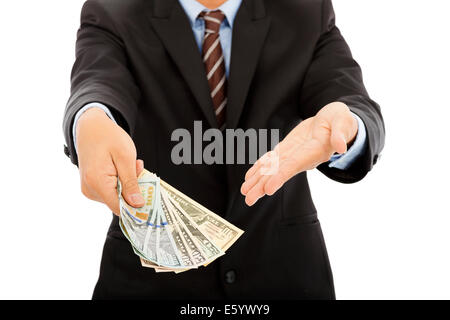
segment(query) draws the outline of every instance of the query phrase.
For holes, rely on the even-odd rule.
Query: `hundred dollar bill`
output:
[[[153,227],[149,227],[146,225],[139,225],[134,223],[134,220],[129,219],[126,215],[121,214],[119,221],[120,228],[125,236],[130,242],[134,250],[140,253],[139,256],[141,256],[148,260],[155,262],[157,262],[156,249],[156,240],[154,236],[152,237],[146,238],[150,229],[156,229]],[[144,252],[144,241],[151,242],[149,246],[147,242],[147,247]]]
[[[147,230],[143,239],[143,245],[142,252],[144,253],[144,257],[149,257],[145,259],[155,262],[159,261],[158,260],[158,252],[157,231],[158,225],[157,221],[158,211],[158,207],[161,199],[159,193],[159,178],[155,177],[154,180],[158,179],[157,180],[155,188],[157,192],[155,194],[152,200],[152,210],[149,214],[147,222],[145,228]],[[148,175],[144,175],[145,171],[139,176],[142,180],[145,176],[149,182],[149,179],[150,173]],[[137,181],[140,182],[140,180]]]
[[[147,260],[147,267],[150,264],[154,265],[157,269],[170,269],[170,271],[183,270],[187,267],[181,263],[177,256],[177,252],[174,248],[173,242],[166,233],[166,228],[169,226],[164,226],[158,222],[155,226],[156,227],[146,226],[147,230],[143,229],[144,227],[140,225],[136,225],[132,226],[133,220],[129,221],[126,217],[119,220],[119,224],[124,234],[132,245],[134,253],[142,259]],[[145,235],[146,246],[142,246],[142,242]],[[159,234],[159,240],[157,237]]]
[[[154,230],[156,227],[155,222],[157,210],[158,200],[160,196],[160,189],[159,178],[145,169],[138,177],[138,186],[144,198],[145,202],[144,206],[140,208],[134,208],[129,205],[122,196],[122,183],[118,180],[118,190],[120,210],[120,226],[124,234],[132,245],[135,252],[139,252],[140,256],[144,257],[148,260],[155,262],[157,261],[156,240],[156,234]]]
[[[190,270],[191,269],[175,269],[167,267],[162,267],[150,261],[145,259],[145,257],[142,257],[138,251],[133,247],[133,250],[135,254],[139,257],[142,267],[154,269],[156,273],[162,273],[173,272],[178,274],[179,273]]]
[[[158,265],[166,267],[177,268],[186,268],[177,250],[173,239],[170,232],[172,227],[167,224],[167,222],[162,222],[165,218],[163,219],[164,214],[159,209],[158,219],[157,234],[159,234],[158,239],[157,249]]]
[[[160,182],[163,191],[164,189],[172,200],[171,202],[177,204],[197,225],[200,231],[206,236],[223,251],[225,251],[232,246],[243,233],[243,231],[212,212],[195,201],[174,188],[162,180]]]
[[[183,255],[182,252],[185,248],[177,246],[174,236],[175,235],[173,226],[172,221],[168,215],[168,214],[165,202],[161,196],[161,200],[159,204],[158,211],[158,215],[161,220],[161,222],[163,245],[158,246],[167,252],[166,254],[173,254],[179,262],[181,266],[192,266],[193,264],[191,260],[187,260]],[[168,241],[166,242],[164,246],[164,241]],[[171,222],[169,225],[169,221]]]
[[[131,206],[123,199],[122,194],[122,186],[120,180],[118,180],[118,190],[120,206],[124,209],[126,214],[138,224],[148,223],[156,218],[158,199],[160,192],[160,183],[159,178],[155,175],[151,173],[144,169],[138,178],[138,185],[144,199],[145,203],[143,207],[139,208],[135,208]]]
[[[140,208],[134,208],[128,205],[122,196],[122,184],[118,181],[118,192],[120,204],[120,216],[119,223],[123,233],[131,244],[134,252],[140,259],[142,266],[152,268],[157,272],[170,272],[180,273],[201,266],[206,266],[219,257],[242,235],[243,231],[202,206],[166,183],[153,174],[144,169],[138,178],[138,184],[146,204]]]
[[[171,208],[170,204],[162,198],[162,204],[164,204],[164,213],[167,214],[167,218],[172,228],[174,239],[182,255],[183,262],[185,262],[189,268],[196,268],[201,265],[201,262],[207,259],[205,257],[196,246],[192,238],[186,232],[184,227],[177,218]]]
[[[161,196],[161,214],[166,218],[163,218],[167,221],[168,227],[168,231],[170,235],[174,242],[174,245],[177,251],[178,256],[183,265],[189,268],[195,267],[194,260],[190,254],[183,238],[180,230],[169,211],[168,207],[167,207],[165,199]]]

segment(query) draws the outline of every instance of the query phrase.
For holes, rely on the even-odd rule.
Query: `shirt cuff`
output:
[[[76,126],[79,119],[83,113],[92,108],[98,108],[104,111],[110,119],[116,123],[116,122],[113,116],[108,107],[107,107],[101,103],[97,102],[93,102],[86,105],[77,112],[74,119],[74,123],[72,129],[73,139],[76,152],[77,152],[76,135]]]
[[[353,144],[346,153],[341,155],[337,154],[332,156],[330,160],[329,167],[338,169],[343,170],[347,170],[365,151],[367,135],[366,129],[364,124],[360,117],[353,113],[352,113],[358,123],[358,131],[357,136]]]

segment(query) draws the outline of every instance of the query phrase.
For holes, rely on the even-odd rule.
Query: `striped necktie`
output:
[[[203,42],[202,56],[206,71],[209,86],[218,125],[221,131],[226,127],[226,122],[227,88],[227,84],[225,64],[224,58],[220,41],[219,31],[221,25],[225,18],[224,12],[217,10],[216,11],[204,12],[200,13],[199,17],[204,19],[205,23],[205,32]]]

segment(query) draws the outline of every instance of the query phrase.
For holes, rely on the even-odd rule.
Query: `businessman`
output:
[[[92,296],[97,299],[122,298],[195,299],[335,299],[332,274],[320,225],[310,193],[306,171],[316,168],[332,179],[344,183],[354,183],[364,178],[377,161],[384,144],[384,125],[379,106],[371,100],[364,86],[360,68],[336,25],[331,0],[89,0],[83,5],[76,46],[76,61],[73,68],[71,94],[64,114],[65,152],[79,168],[82,192],[87,198],[105,203],[114,214],[104,247],[99,279]],[[144,166],[189,196],[246,232],[225,255],[206,267],[180,274],[155,273],[152,269],[143,268],[118,227],[117,178],[123,182],[123,196],[130,205],[139,207],[145,204],[137,185],[137,176]],[[281,143],[255,163],[225,163],[175,164],[171,156],[174,147],[173,132],[181,128],[194,135],[194,122],[200,122],[205,130],[213,128],[220,132],[236,129],[278,130]],[[278,159],[276,170],[268,175],[262,170],[270,154]],[[348,207],[352,206],[352,194],[342,201]]]

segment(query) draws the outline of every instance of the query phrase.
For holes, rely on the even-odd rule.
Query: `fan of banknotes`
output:
[[[152,173],[144,169],[138,178],[139,188],[146,202],[142,208],[133,208],[123,199],[120,181],[118,183],[118,191],[120,203],[120,226],[122,231],[131,244],[136,255],[140,257],[142,266],[155,269],[156,272],[172,272],[179,273],[202,266],[206,266],[219,257],[225,254],[226,250],[242,235],[243,231],[199,204],[171,186]]]

